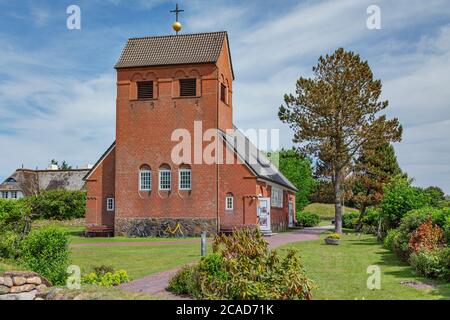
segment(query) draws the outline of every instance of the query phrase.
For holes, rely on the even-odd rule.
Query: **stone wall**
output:
[[[142,237],[158,237],[169,225],[172,230],[176,227],[177,223],[181,224],[181,229],[184,235],[188,237],[199,236],[202,231],[206,231],[209,236],[217,233],[217,219],[193,218],[123,218],[121,219],[116,219],[115,224],[115,236]]]
[[[50,282],[36,273],[32,272],[6,272],[0,275],[0,300],[33,300],[36,295],[40,292],[45,290],[51,286]]]

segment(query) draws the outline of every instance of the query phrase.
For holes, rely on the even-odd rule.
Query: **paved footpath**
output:
[[[133,292],[138,292],[147,293],[162,299],[188,299],[173,294],[166,290],[170,279],[173,276],[180,270],[180,267],[147,276],[122,285],[119,287],[125,290]],[[315,227],[313,228],[309,228],[294,230],[294,231],[277,234],[266,238],[271,249],[273,249],[286,244],[294,242],[316,240],[319,238],[319,234],[333,227]]]

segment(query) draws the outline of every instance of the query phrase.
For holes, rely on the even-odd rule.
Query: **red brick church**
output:
[[[233,85],[234,75],[227,32],[160,36],[129,39],[115,68],[117,73],[116,139],[85,177],[88,192],[86,222],[90,230],[111,230],[116,235],[139,236],[157,236],[160,229],[180,223],[185,235],[198,235],[202,230],[210,233],[248,226],[259,226],[262,231],[267,232],[282,230],[293,224],[295,214],[295,188],[233,124]],[[223,147],[227,152],[214,152],[217,160],[231,157],[235,161],[217,161],[210,163],[196,159],[195,151],[206,148],[214,141],[195,140],[195,128],[200,123],[202,132],[213,129],[217,146]],[[180,141],[174,141],[173,134],[176,129],[183,129],[192,136],[192,159],[181,163],[173,160],[173,149]],[[237,140],[245,142],[236,145]]]

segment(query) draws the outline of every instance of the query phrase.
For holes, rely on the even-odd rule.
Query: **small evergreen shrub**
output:
[[[56,285],[61,285],[65,284],[67,277],[67,268],[69,264],[69,253],[68,244],[69,240],[66,233],[57,229],[42,229],[32,231],[21,244],[21,261],[24,266],[38,273],[49,280]]]
[[[319,225],[320,221],[320,217],[318,214],[305,212],[300,212],[298,213],[297,214],[297,222],[300,226],[305,227],[313,227]]]
[[[355,229],[357,225],[359,217],[359,213],[347,213],[343,215],[342,220],[343,226],[344,228]]]

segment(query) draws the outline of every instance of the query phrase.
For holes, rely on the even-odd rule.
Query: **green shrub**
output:
[[[82,283],[87,284],[91,284],[105,287],[109,287],[116,286],[129,281],[128,275],[126,271],[122,269],[115,271],[110,267],[104,266],[94,268],[95,271],[87,274],[82,277]]]
[[[355,229],[357,225],[359,217],[359,213],[347,213],[343,215],[342,220],[343,226],[344,228]]]
[[[66,233],[57,229],[43,229],[32,231],[21,244],[21,260],[24,266],[42,275],[56,285],[64,285],[67,278],[67,269],[69,262],[69,253],[68,244],[69,240]]]
[[[168,289],[172,292],[179,294],[188,294],[196,298],[201,298],[202,294],[201,295],[201,290],[198,279],[198,266],[186,266],[180,270],[175,276],[170,279]]]
[[[450,245],[450,213],[446,218],[442,226],[443,232],[444,230],[444,235],[446,239],[447,244]]]
[[[305,299],[311,299],[312,282],[305,275],[298,253],[290,249],[285,257],[280,257],[276,251],[269,251],[267,242],[263,238],[258,230],[243,229],[228,236],[222,235],[215,238],[213,245],[214,253],[202,259],[200,263],[192,267],[184,268],[171,279],[169,287],[173,292],[188,294],[198,299],[222,299],[241,300],[272,299],[276,300]]]
[[[409,260],[412,267],[420,274],[427,277],[441,279],[445,281],[450,281],[450,248],[446,247],[447,248],[440,248],[433,250],[422,250],[412,253]]]
[[[369,207],[368,209],[367,207],[363,220],[363,224],[366,225],[376,227],[378,227],[379,222],[381,215],[381,211],[379,208],[373,207]]]
[[[444,191],[440,188],[435,186],[432,186],[425,189],[424,188],[424,192],[428,197],[428,201],[431,207],[441,207],[445,206],[445,195]]]
[[[0,257],[4,258],[13,259],[17,258],[19,255],[20,242],[25,238],[28,233],[30,227],[31,221],[29,214],[29,208],[23,200],[14,200],[0,199]]]
[[[313,227],[319,225],[320,221],[320,217],[318,214],[305,212],[300,212],[298,213],[297,214],[297,223],[302,226],[305,227]]]
[[[384,195],[380,205],[382,212],[382,214],[387,223],[389,228],[394,228],[398,226],[403,216],[411,210],[418,209],[428,206],[430,201],[429,196],[422,189],[411,186],[411,182],[407,179],[403,178],[396,178],[384,188]]]
[[[308,197],[313,191],[317,183],[313,176],[313,172],[311,160],[301,155],[297,150],[291,149],[286,150],[282,149],[281,151],[270,154],[270,159],[276,159],[278,156],[279,169],[289,180],[292,183],[298,188],[298,192],[296,194],[296,206],[297,210],[303,210],[309,203]]]
[[[393,244],[396,239],[399,235],[399,230],[395,229],[390,229],[392,230],[389,230],[385,238],[383,243],[383,247],[389,250],[393,250]]]
[[[33,215],[41,219],[67,220],[71,219],[82,218],[85,216],[86,199],[86,192],[82,191],[69,191],[60,189],[62,190],[55,190],[45,191],[37,195],[28,197],[26,199],[31,209]]]
[[[382,223],[384,220],[382,218],[381,211],[379,208],[373,207],[368,207],[365,212],[365,214],[363,218],[363,222],[361,231],[364,233],[373,234],[377,235],[380,221],[380,218]],[[381,230],[380,230],[382,235],[386,233],[386,227],[384,223],[381,224]]]

